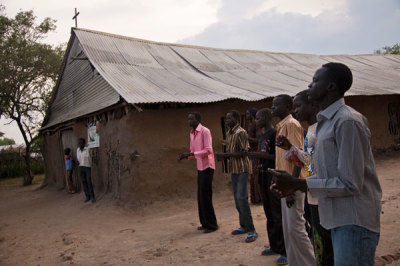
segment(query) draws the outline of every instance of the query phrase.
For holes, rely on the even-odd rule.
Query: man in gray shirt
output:
[[[377,176],[372,152],[370,144],[370,132],[367,119],[361,114],[345,104],[344,94],[352,86],[352,73],[346,65],[339,63],[327,63],[317,70],[314,75],[308,91],[309,99],[319,104],[321,109],[317,116],[316,162],[317,174],[305,179],[295,179],[286,172],[269,170],[275,177],[275,183],[271,187],[283,197],[297,190],[305,191],[309,190],[312,196],[318,198],[320,222],[323,227],[331,231],[335,265],[374,265],[375,252],[379,239],[381,203],[382,192]]]

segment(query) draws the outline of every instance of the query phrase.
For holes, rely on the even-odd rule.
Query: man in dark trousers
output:
[[[248,177],[252,172],[252,166],[247,154],[249,147],[248,135],[245,129],[240,126],[240,115],[237,111],[234,110],[227,112],[225,122],[229,129],[227,133],[227,146],[226,144],[227,152],[225,153],[216,153],[218,160],[229,159],[228,164],[228,170],[231,175],[232,184],[235,203],[239,216],[240,227],[232,231],[232,235],[248,234],[245,242],[249,243],[253,242],[257,239],[258,235],[255,230],[251,213],[248,201]]]
[[[181,154],[178,159],[180,161],[183,159],[191,159],[195,158],[197,162],[198,176],[198,207],[199,217],[201,225],[197,230],[202,230],[206,233],[210,233],[216,231],[218,226],[212,202],[212,183],[215,166],[214,156],[212,144],[212,137],[209,129],[205,127],[200,123],[201,119],[201,115],[197,112],[193,112],[188,115],[189,126],[192,128],[190,132],[190,152]]]
[[[258,131],[255,120],[257,109],[253,107],[247,109],[246,114],[246,129],[248,134],[248,138],[250,146],[250,151],[256,152],[258,148],[258,142],[257,133]],[[250,202],[254,204],[260,203],[262,202],[258,183],[258,173],[257,168],[258,160],[252,160],[252,166],[253,172],[250,176],[249,184],[250,188]]]
[[[268,256],[273,255],[280,255],[280,257],[277,261],[278,265],[284,265],[288,263],[285,249],[282,222],[281,202],[280,198],[271,193],[270,187],[272,178],[272,176],[266,169],[275,169],[275,147],[276,129],[272,127],[271,123],[272,115],[270,109],[265,108],[260,110],[256,113],[255,120],[257,128],[260,132],[258,150],[257,152],[249,152],[248,155],[255,161],[259,161],[259,170],[258,181],[260,189],[260,193],[267,221],[267,228],[269,244],[270,247],[262,251],[262,255]]]
[[[84,191],[86,197],[84,201],[84,202],[88,202],[91,199],[92,203],[96,202],[96,201],[93,188],[91,176],[91,160],[90,156],[89,149],[85,144],[86,143],[85,139],[81,138],[80,138],[78,142],[79,148],[78,146],[77,153],[77,159],[79,166],[79,175],[81,179]]]
[[[315,259],[312,244],[305,229],[304,208],[305,193],[298,191],[281,200],[282,218],[282,222],[286,252],[288,256],[289,264],[292,266],[315,265]],[[286,171],[292,173],[295,177],[303,178],[304,174],[301,172],[301,168],[297,166],[297,162],[289,158],[285,158],[286,151],[279,147],[280,137],[284,136],[295,146],[302,150],[304,146],[304,138],[303,129],[299,122],[291,115],[293,105],[292,98],[288,95],[283,94],[275,97],[272,104],[272,115],[279,118],[280,122],[276,125],[277,133],[275,159],[276,169]]]
[[[367,119],[361,114],[345,104],[344,95],[350,88],[353,80],[351,71],[346,65],[339,63],[327,63],[316,71],[310,84],[308,92],[309,99],[317,103],[321,110],[317,115],[316,146],[316,174],[304,179],[295,179],[288,173],[283,171],[269,170],[273,174],[276,183],[271,187],[283,196],[291,194],[298,190],[310,192],[312,196],[318,199],[320,223],[324,228],[331,231],[335,265],[374,265],[375,251],[379,241],[381,202],[382,192],[376,172],[370,141],[371,133],[369,129]]]

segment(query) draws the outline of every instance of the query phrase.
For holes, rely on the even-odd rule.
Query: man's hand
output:
[[[294,195],[290,195],[286,197],[286,204],[288,208],[290,208],[294,205],[295,201]]]
[[[280,197],[286,197],[286,196],[294,194],[295,191],[298,190],[305,192],[307,189],[306,181],[302,179],[295,178],[285,171],[270,169],[268,169],[268,173],[269,171],[273,176],[273,180],[272,184],[270,188],[273,192],[274,191],[280,195]]]
[[[271,183],[270,189],[273,195],[279,198],[282,198],[287,197],[294,194],[295,190],[293,189],[289,189],[283,190],[277,186],[277,185],[273,179]]]
[[[215,156],[218,161],[220,161],[224,159],[225,157],[225,153],[215,153]]]
[[[193,153],[182,153],[182,154],[178,156],[178,161],[182,161],[180,160],[185,159],[189,157],[189,156],[193,156]]]
[[[282,135],[278,136],[277,140],[276,141],[276,146],[285,150],[289,150],[290,149],[292,145],[288,139],[284,136],[280,136]]]

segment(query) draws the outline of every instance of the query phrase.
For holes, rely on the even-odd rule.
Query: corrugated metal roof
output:
[[[108,84],[102,76],[98,74],[90,64],[89,60],[75,60],[70,57],[77,57],[84,58],[85,56],[77,39],[71,40],[71,46],[68,50],[69,53],[65,59],[65,65],[48,113],[46,118],[46,122],[42,129],[44,129],[75,118],[98,111],[116,103],[121,99],[118,92]]]
[[[345,63],[352,69],[354,78],[353,86],[347,95],[373,95],[396,94],[400,93],[400,55],[322,55],[287,53],[276,53],[259,51],[222,49],[154,42],[89,30],[73,28],[72,34],[64,68],[50,110],[50,115],[44,128],[99,110],[118,102],[121,96],[126,102],[135,104],[167,102],[200,103],[214,102],[234,98],[250,101],[257,101],[283,93],[294,95],[301,90],[306,89],[316,69],[325,63],[332,61]],[[87,56],[88,60],[71,60],[71,57]]]
[[[73,29],[76,35],[91,62],[110,85],[129,103],[146,103],[169,102],[202,103],[219,101],[231,98],[237,98],[249,101],[256,101],[282,93],[293,95],[302,89],[306,89],[315,70],[323,64],[332,61],[342,62],[348,65],[352,69],[354,76],[353,88],[349,91],[347,95],[367,95],[400,93],[400,55],[338,55],[324,56],[305,54],[289,54],[240,50],[227,50],[175,44],[159,43],[82,29]]]

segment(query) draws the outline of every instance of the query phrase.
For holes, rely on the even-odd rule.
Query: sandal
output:
[[[286,257],[280,257],[277,261],[277,265],[288,265],[288,258]]]
[[[246,239],[245,242],[248,243],[254,242],[258,237],[258,234],[256,233],[252,234],[248,234]]]
[[[231,234],[234,235],[245,234],[246,233],[244,229],[240,228],[233,230]]]
[[[277,255],[279,254],[275,252],[268,248],[264,250],[263,250],[261,254],[261,255],[268,256],[273,255]]]

